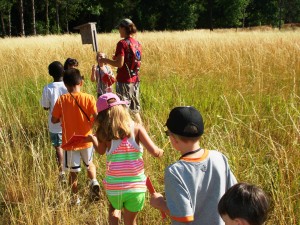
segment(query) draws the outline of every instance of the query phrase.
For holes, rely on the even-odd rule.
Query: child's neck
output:
[[[186,144],[185,145],[185,146],[181,148],[180,152],[183,154],[188,153],[186,152],[194,151],[200,148],[199,142],[196,143]]]
[[[54,82],[59,82],[63,81],[63,77],[59,77],[61,78],[54,78]]]
[[[193,152],[201,148],[200,147],[199,141],[198,141],[194,143],[193,142],[185,143],[183,141],[181,146],[177,146],[179,147],[178,150],[180,151],[181,155],[183,155],[189,152]],[[198,158],[202,156],[203,155],[203,151],[201,150],[202,151],[198,151],[189,155],[188,157],[191,158]]]
[[[67,87],[68,92],[71,93],[79,93],[81,89],[80,86],[81,85],[75,85],[77,86]]]

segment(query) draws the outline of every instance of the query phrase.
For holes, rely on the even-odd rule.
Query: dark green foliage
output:
[[[38,34],[74,32],[73,27],[88,22],[97,22],[97,27],[98,31],[102,31],[109,32],[115,29],[121,19],[125,17],[131,18],[135,23],[139,30],[184,30],[206,28],[231,28],[264,25],[270,25],[274,27],[282,26],[285,23],[300,23],[300,0],[184,0],[113,0],[57,0],[53,1],[47,0],[41,0],[35,2],[37,35]],[[21,21],[19,11],[19,0],[0,0],[0,36],[11,35],[15,36],[20,34]],[[30,34],[32,25],[32,9],[31,0],[23,0],[25,34]],[[48,4],[48,15],[47,12],[47,2]]]

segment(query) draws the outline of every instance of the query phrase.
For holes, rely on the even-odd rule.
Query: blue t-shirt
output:
[[[166,168],[165,173],[165,189],[167,205],[170,211],[173,225],[180,225],[184,224],[193,225],[223,225],[224,223],[218,213],[217,206],[220,199],[229,188],[237,182],[235,177],[231,171],[226,157],[220,152],[212,150],[205,150],[203,156],[197,159],[187,157],[180,160]]]

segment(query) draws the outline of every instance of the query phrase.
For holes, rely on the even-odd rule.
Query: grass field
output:
[[[232,169],[238,180],[253,183],[262,187],[272,198],[272,211],[267,225],[289,225],[300,224],[300,86],[300,31],[280,31],[250,32],[218,31],[213,32],[201,31],[138,33],[138,39],[143,43],[144,55],[141,76],[141,87],[142,115],[145,125],[151,136],[159,146],[164,147],[165,153],[163,159],[155,159],[145,152],[146,174],[150,175],[157,190],[163,191],[163,172],[165,167],[179,158],[179,154],[173,150],[164,134],[164,126],[168,113],[172,107],[182,105],[193,105],[202,112],[206,127],[201,146],[210,149],[218,149],[228,157]],[[56,59],[63,63],[68,56],[79,60],[79,68],[86,78],[83,91],[96,95],[95,86],[89,80],[91,67],[95,62],[95,56],[90,45],[81,45],[80,35],[54,36],[2,39],[0,43],[0,76],[1,80],[0,95],[0,224],[65,224],[107,224],[107,202],[104,193],[102,200],[97,203],[89,203],[88,198],[87,177],[84,170],[80,176],[80,193],[82,197],[82,204],[78,207],[69,208],[70,189],[62,189],[57,183],[57,168],[55,162],[55,152],[50,145],[47,127],[47,114],[39,104],[43,86],[52,81],[47,72],[48,64]],[[148,198],[144,209],[139,215],[138,224],[161,224],[159,211],[150,208]],[[118,34],[98,34],[100,50],[112,55],[119,38]],[[105,156],[95,155],[95,161],[99,181],[104,177],[105,163]]]

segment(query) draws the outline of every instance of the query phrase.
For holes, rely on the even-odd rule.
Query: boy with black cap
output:
[[[221,218],[218,214],[218,202],[227,189],[236,183],[236,179],[231,171],[226,157],[220,152],[213,150],[207,150],[200,147],[199,140],[204,131],[204,126],[202,117],[199,111],[194,108],[195,107],[177,107],[172,110],[166,123],[167,128],[166,135],[169,136],[172,146],[182,154],[178,161],[172,164],[165,169],[165,189],[166,201],[160,193],[154,193],[151,197],[150,204],[154,207],[161,210],[170,215],[173,224],[187,224],[192,225],[196,224],[207,225],[219,225],[224,224]]]

